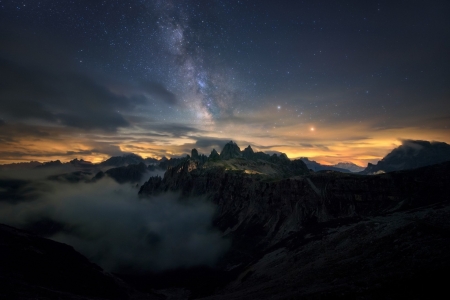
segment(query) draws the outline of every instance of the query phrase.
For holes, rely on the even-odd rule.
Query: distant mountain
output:
[[[375,174],[403,170],[413,169],[430,165],[436,164],[447,161],[450,161],[450,145],[443,142],[433,142],[417,140],[405,140],[402,145],[393,150],[380,161],[376,165],[369,163],[366,169],[360,173],[365,174]]]
[[[160,161],[158,159],[152,158],[151,158],[148,157],[144,159],[144,163],[148,165],[151,164],[156,164]]]
[[[50,168],[55,167],[59,167],[63,166],[63,165],[60,160],[54,160],[56,161],[51,161],[43,163],[37,166],[36,165],[36,169]]]
[[[308,168],[314,171],[321,171],[328,170],[341,172],[345,173],[349,173],[351,171],[350,170],[343,168],[335,166],[325,165],[323,165],[307,158],[305,157],[301,157],[303,158],[300,158],[306,165]]]
[[[75,158],[69,162],[72,166],[79,168],[92,168],[94,166],[90,161],[86,161],[82,159],[78,160],[80,159]]]
[[[99,164],[99,165],[103,167],[106,166],[111,166],[118,167],[133,164],[145,163],[143,158],[141,156],[134,154],[127,154],[129,155],[111,157],[103,162]]]
[[[16,163],[6,164],[0,165],[0,169],[5,169],[9,170],[18,169],[31,169],[36,167],[40,165],[42,165],[43,164],[37,161],[29,161],[31,162],[26,162]]]
[[[170,167],[176,166],[177,165],[184,161],[187,158],[172,158],[168,159],[165,157],[163,157],[160,161],[158,167],[163,170],[167,170]]]
[[[366,168],[357,165],[353,163],[349,162],[341,162],[332,166],[335,167],[348,170],[351,172],[360,172],[364,170]]]

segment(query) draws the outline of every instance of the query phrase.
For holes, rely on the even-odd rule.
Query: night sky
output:
[[[133,152],[144,157],[181,156],[195,148],[206,155],[215,147],[219,152],[225,141],[234,140],[242,149],[250,144],[257,150],[268,152],[284,152],[291,158],[305,156],[323,163],[351,161],[361,165],[377,161],[407,138],[450,142],[450,1],[268,1],[182,0],[174,1],[10,0],[0,0],[0,163],[27,161],[70,160],[76,157],[98,162],[110,156]]]

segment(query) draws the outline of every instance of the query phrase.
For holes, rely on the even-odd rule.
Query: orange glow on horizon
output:
[[[371,124],[354,123],[342,124],[338,126],[320,126],[320,131],[310,124],[296,123],[287,118],[280,126],[266,126],[264,122],[255,124],[233,123],[220,124],[208,131],[203,130],[202,136],[194,137],[176,137],[165,136],[154,138],[147,138],[147,133],[129,130],[120,131],[111,135],[102,135],[98,133],[87,133],[65,132],[61,129],[43,128],[51,134],[37,138],[30,136],[17,137],[13,142],[4,144],[1,150],[0,164],[35,161],[43,162],[53,160],[58,160],[66,162],[76,158],[98,163],[112,156],[124,153],[134,153],[144,158],[151,157],[159,159],[163,157],[178,157],[190,154],[191,148],[196,148],[202,154],[208,155],[214,146],[207,145],[202,147],[197,144],[197,140],[215,140],[220,141],[214,147],[220,154],[221,150],[217,145],[222,144],[229,140],[234,140],[242,150],[250,144],[255,151],[272,151],[285,152],[290,159],[305,157],[323,164],[335,164],[339,162],[352,162],[360,166],[366,166],[368,162],[375,163],[401,144],[401,138],[436,141],[450,143],[450,136],[446,130],[431,130],[424,128],[411,127],[373,130]],[[260,116],[256,116],[256,121],[265,118],[269,115],[264,113]]]

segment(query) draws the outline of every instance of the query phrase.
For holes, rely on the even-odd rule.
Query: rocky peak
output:
[[[289,160],[289,159],[285,153],[281,153],[279,157],[281,160]]]
[[[220,154],[220,158],[224,160],[226,160],[234,158],[242,157],[242,153],[241,153],[240,149],[237,144],[232,141],[230,141],[225,145]]]
[[[209,160],[215,161],[220,159],[220,157],[218,153],[214,148],[211,152],[210,157],[209,155]]]
[[[199,154],[197,150],[197,148],[196,150],[195,148],[191,150],[191,158],[193,159],[197,159],[195,160],[199,159]]]
[[[254,152],[250,145],[249,146],[245,148],[242,152],[242,156],[245,158],[249,159],[253,159],[254,155]]]

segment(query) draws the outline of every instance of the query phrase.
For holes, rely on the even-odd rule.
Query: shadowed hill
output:
[[[387,172],[412,169],[440,163],[446,161],[450,161],[450,145],[443,142],[434,142],[415,140],[405,140],[401,146],[393,150],[375,165],[369,163],[367,167],[361,174],[374,174],[382,172]]]

